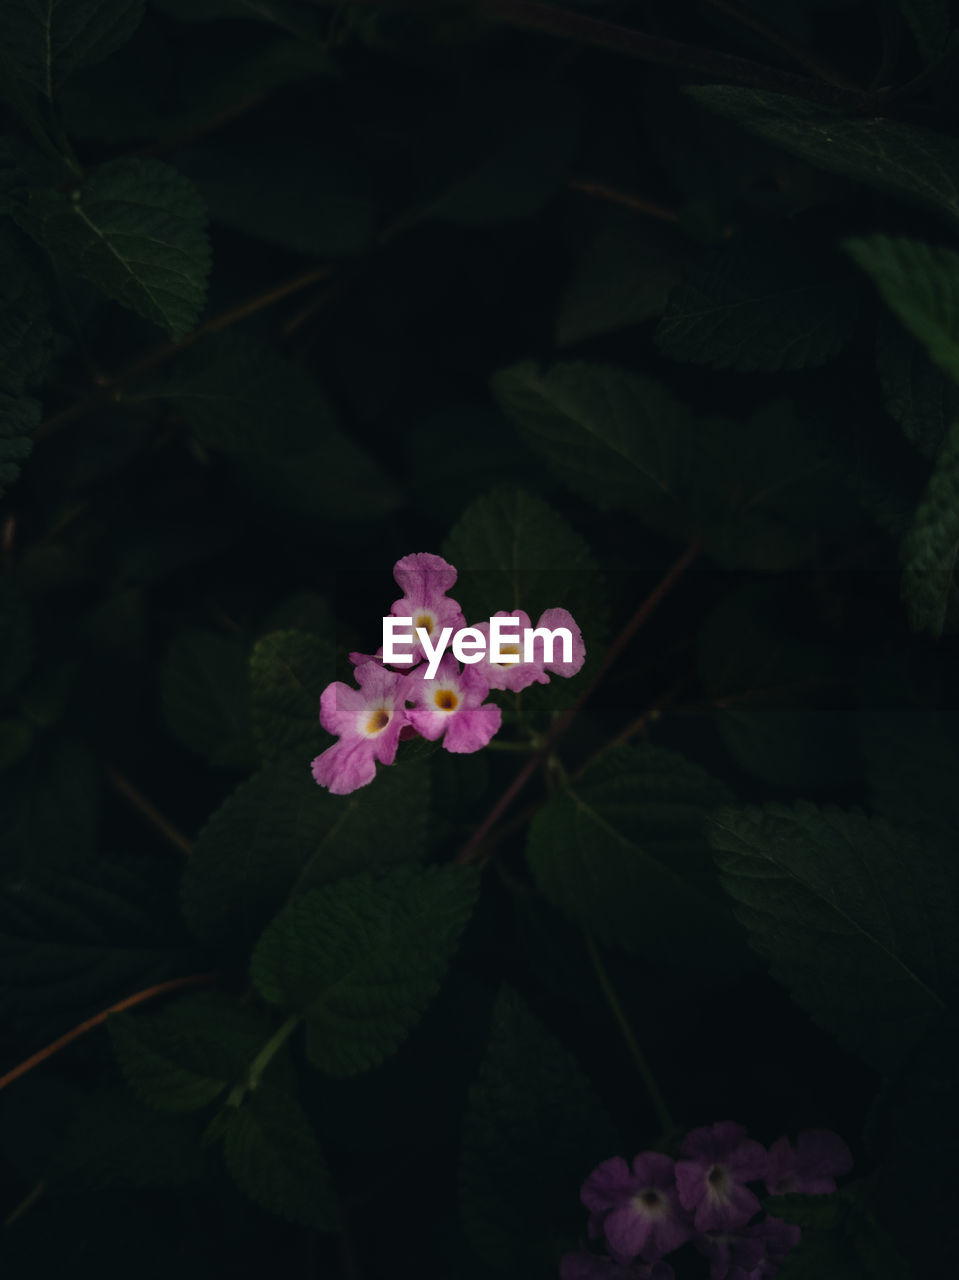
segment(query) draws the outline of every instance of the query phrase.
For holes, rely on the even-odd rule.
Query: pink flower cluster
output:
[[[518,691],[534,683],[549,683],[550,675],[571,676],[580,671],[586,654],[580,630],[566,609],[554,608],[545,611],[536,626],[569,628],[572,635],[572,662],[546,661],[542,641],[537,641],[532,661],[497,664],[484,657],[480,662],[462,667],[450,653],[443,657],[433,679],[426,679],[426,662],[402,673],[385,666],[380,655],[351,654],[357,687],[334,681],[323,691],[320,701],[320,723],[339,739],[311,762],[313,779],[334,794],[346,794],[373,781],[377,763],[393,764],[400,738],[420,736],[430,740],[441,739],[446,751],[469,754],[486,746],[502,724],[501,708],[486,701],[491,689]],[[433,644],[444,628],[463,629],[466,625],[460,605],[446,594],[457,581],[457,570],[437,554],[415,553],[401,558],[394,567],[394,577],[403,594],[391,607],[392,616],[412,618],[414,628],[424,628]],[[529,616],[520,610],[493,615],[519,617],[521,630],[530,625]],[[425,656],[419,641],[414,642],[413,659]],[[476,628],[488,637],[487,621]]]
[[[581,1189],[581,1201],[590,1212],[588,1235],[605,1248],[603,1253],[584,1248],[561,1259],[560,1280],[673,1280],[673,1268],[662,1258],[688,1243],[709,1260],[711,1280],[765,1280],[776,1275],[785,1257],[800,1239],[801,1229],[771,1215],[755,1220],[762,1206],[749,1184],[763,1182],[769,1195],[792,1193],[825,1194],[836,1190],[836,1177],[850,1172],[853,1160],[845,1141],[827,1129],[801,1132],[794,1146],[783,1136],[767,1150],[735,1122],[721,1122],[691,1131],[681,1145],[681,1160],[654,1151],[637,1154],[630,1167],[622,1157],[609,1158],[594,1169]]]

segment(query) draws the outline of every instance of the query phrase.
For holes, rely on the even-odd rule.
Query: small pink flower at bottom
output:
[[[676,1162],[676,1182],[682,1207],[693,1214],[696,1231],[730,1231],[744,1226],[761,1207],[757,1198],[744,1183],[764,1178],[767,1166],[767,1153],[759,1143],[748,1138],[745,1127],[733,1122],[721,1122],[689,1132],[680,1149],[685,1158]]]
[[[442,737],[444,748],[453,753],[472,753],[486,746],[501,726],[502,714],[499,707],[484,702],[489,690],[485,681],[468,666],[462,671],[452,655],[445,655],[440,662],[433,680],[426,679],[426,664],[421,665],[409,677],[406,697],[415,704],[407,713],[411,724],[425,739],[434,740]]]
[[[630,1261],[641,1255],[647,1261],[655,1261],[679,1247],[692,1237],[692,1225],[681,1212],[675,1186],[673,1161],[666,1155],[651,1151],[636,1155],[630,1168],[622,1157],[613,1157],[601,1163],[590,1175],[581,1189],[581,1202],[594,1213],[604,1213],[603,1230],[612,1253],[623,1261]]]
[[[560,1262],[560,1280],[674,1280],[674,1271],[668,1264],[661,1262],[651,1264],[635,1263],[629,1266],[603,1255],[592,1254],[587,1249],[565,1255]]]
[[[320,721],[324,728],[337,735],[339,740],[312,761],[313,779],[334,794],[346,794],[373,781],[377,760],[384,764],[393,764],[401,731],[409,723],[405,703],[408,677],[386,669],[377,662],[367,662],[357,667],[355,673],[360,688],[356,689],[342,682],[333,682],[324,689],[320,702]]]
[[[832,1131],[816,1129],[799,1133],[794,1148],[785,1136],[777,1140],[769,1147],[768,1168],[765,1179],[767,1190],[773,1195],[793,1193],[826,1194],[836,1191],[836,1177],[851,1172],[853,1161],[849,1147],[841,1137]]]

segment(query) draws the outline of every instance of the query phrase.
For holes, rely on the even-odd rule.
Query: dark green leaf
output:
[[[660,349],[675,359],[724,369],[771,372],[809,368],[823,364],[841,350],[855,330],[859,309],[857,292],[828,257],[812,255],[800,242],[769,234],[759,235],[751,231],[740,235],[731,245],[711,251],[690,266],[670,294],[668,306],[655,334]]]
[[[339,1230],[339,1213],[329,1173],[307,1116],[293,1095],[275,1086],[264,1086],[248,1094],[238,1109],[230,1109],[224,1120],[224,1154],[227,1167],[239,1188],[264,1209],[288,1220],[319,1231]]]
[[[555,1275],[558,1259],[555,1238],[565,1231],[575,1245],[575,1229],[581,1226],[578,1190],[593,1166],[616,1152],[619,1135],[582,1070],[566,1048],[535,1018],[513,990],[504,987],[494,1007],[489,1048],[477,1080],[470,1092],[459,1166],[460,1213],[470,1242],[486,1266],[509,1275]]]
[[[876,363],[887,411],[901,426],[905,435],[927,459],[934,460],[952,422],[959,420],[959,386],[931,361],[919,341],[911,337],[892,316],[882,315],[877,334]]]
[[[667,297],[679,274],[679,257],[672,240],[664,233],[653,230],[631,215],[610,216],[587,246],[568,283],[555,324],[555,340],[558,347],[570,346],[589,338],[643,322],[662,313],[666,306]]]
[[[955,996],[959,969],[951,877],[935,849],[925,847],[912,835],[854,811],[815,807],[803,801],[792,810],[781,805],[720,811],[708,825],[722,880],[752,944],[798,1003],[845,1046],[880,1071],[892,1071]]]
[[[168,330],[172,338],[182,337],[195,325],[203,308],[210,265],[210,251],[206,228],[206,210],[193,184],[159,159],[117,159],[102,166],[74,192],[36,191],[17,216],[19,224],[60,262],[98,287],[104,294]]]
[[[33,660],[33,628],[30,610],[25,597],[15,581],[9,577],[0,577],[0,699],[5,698],[19,687]]]
[[[49,301],[40,283],[26,265],[22,251],[18,252],[5,238],[0,237],[0,276],[3,281],[0,294],[0,392],[18,397],[25,389],[40,385],[48,374],[53,354],[53,332],[48,317]]]
[[[312,781],[309,752],[298,753],[256,774],[233,793],[201,832],[187,866],[183,889],[185,918],[198,937],[211,944],[246,949],[289,895],[378,865],[415,859],[424,853],[429,804],[429,775],[425,764],[395,765],[381,771],[373,784],[348,796],[334,796]]]
[[[36,750],[0,778],[0,864],[6,870],[37,871],[81,862],[91,854],[99,832],[100,792],[97,766],[88,749],[74,738],[57,737],[41,742]]]
[[[50,1038],[68,1026],[145,987],[188,971],[196,960],[178,918],[176,906],[176,867],[151,861],[125,863],[100,861],[7,884],[0,893],[0,957],[7,980],[0,1008],[7,1023],[14,1023],[31,1036]]]
[[[945,50],[953,22],[951,0],[899,0],[899,6],[911,30],[925,62],[932,63],[938,60]]]
[[[290,749],[302,749],[305,755],[318,754],[325,741],[319,725],[319,699],[323,690],[334,678],[335,652],[331,636],[321,637],[294,630],[271,632],[257,642],[251,654],[251,677],[254,729],[262,760],[271,762]]]
[[[13,484],[19,475],[22,461],[29,453],[32,446],[31,434],[40,422],[42,415],[42,407],[38,401],[25,397],[14,399],[0,391],[0,498]]]
[[[377,1065],[403,1042],[436,994],[472,910],[479,888],[478,874],[472,868],[432,867],[424,869],[400,868],[376,875],[365,874],[298,896],[282,910],[265,930],[252,957],[251,974],[260,994],[271,1003],[305,1013],[307,1027],[307,1053],[313,1064],[334,1075],[352,1075]]]
[[[947,630],[952,632],[959,623],[955,615],[954,593],[956,561],[959,554],[959,420],[951,425],[935,468],[916,511],[912,526],[902,543],[903,576],[902,588],[911,624],[915,630],[928,632],[937,637]]]
[[[360,253],[371,242],[375,228],[375,207],[367,191],[362,164],[317,144],[305,154],[302,144],[273,139],[262,143],[214,143],[198,145],[174,156],[179,168],[194,179],[213,219],[232,229],[298,253],[324,258]]]
[[[205,1158],[195,1123],[190,1117],[163,1115],[143,1105],[124,1089],[99,1088],[85,1099],[71,1123],[63,1145],[54,1160],[47,1179],[57,1190],[114,1191],[129,1188],[156,1188],[192,1183],[202,1174]]]
[[[534,624],[543,610],[553,607],[567,607],[580,625],[589,649],[590,638],[604,633],[607,620],[605,594],[596,564],[585,541],[549,504],[519,488],[499,488],[470,504],[443,544],[443,553],[462,575],[451,593],[460,601],[470,621],[484,621],[501,609],[523,608]]]
[[[741,87],[713,85],[689,87],[686,91],[705,107],[733,120],[755,134],[807,160],[811,164],[893,194],[945,216],[954,227],[959,220],[959,142],[948,136],[885,118],[844,118],[839,111],[787,96]]]
[[[54,86],[75,68],[100,62],[130,37],[143,16],[145,0],[5,0],[0,9],[0,42],[16,74],[33,88],[52,99]]]
[[[540,891],[569,917],[610,944],[667,965],[698,972],[705,963],[714,968],[741,968],[743,957],[734,922],[717,883],[703,827],[707,813],[731,799],[726,787],[673,751],[648,746],[619,748],[606,754],[577,782],[552,797],[531,823],[527,859]]]
[[[161,670],[161,690],[164,718],[170,730],[184,746],[213,765],[242,770],[255,762],[256,750],[253,743],[247,642],[241,638],[190,627],[182,630],[171,643]]]
[[[111,1016],[107,1023],[115,1053],[128,1083],[143,1103],[165,1112],[184,1112],[203,1109],[230,1086],[239,1082],[270,1034],[269,1022],[258,1009],[216,992],[184,996],[159,1012],[123,1013]]]
[[[959,252],[926,244],[920,241],[878,235],[845,241],[845,249],[872,278],[885,302],[926,349],[932,360],[955,381],[959,382]]]
[[[728,752],[742,769],[769,784],[795,789],[809,789],[837,783],[849,770],[848,758],[854,758],[848,715],[835,708],[841,671],[835,656],[823,645],[798,636],[803,600],[797,600],[792,584],[782,587],[756,582],[731,593],[711,612],[699,635],[699,671],[714,712],[714,719]]]

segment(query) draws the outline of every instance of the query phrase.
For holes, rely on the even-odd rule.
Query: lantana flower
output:
[[[581,1191],[581,1202],[595,1214],[603,1214],[602,1229],[613,1254],[625,1261],[641,1256],[647,1261],[655,1261],[685,1243],[692,1235],[692,1226],[681,1212],[675,1184],[673,1162],[668,1156],[655,1152],[645,1152],[634,1158],[631,1171],[624,1158],[614,1157],[600,1164],[585,1182]]]
[[[553,657],[548,663],[545,659],[545,645],[541,636],[534,639],[532,662],[524,662],[522,639],[524,631],[532,625],[528,614],[524,610],[498,611],[493,617],[510,617],[518,619],[517,625],[506,629],[509,634],[516,632],[520,638],[516,644],[502,643],[500,647],[502,653],[516,653],[518,661],[509,663],[496,663],[489,660],[489,622],[480,623],[475,628],[487,639],[487,651],[475,666],[491,688],[518,692],[534,683],[549,684],[549,672],[566,677],[577,675],[585,660],[585,647],[580,629],[567,610],[559,608],[551,608],[542,613],[536,626],[550,628],[565,627],[569,629],[572,639],[570,662],[562,662],[562,645],[556,642]]]
[[[586,1249],[564,1255],[560,1264],[560,1280],[674,1280],[674,1270],[666,1262],[626,1264],[606,1256],[593,1254]]]
[[[801,1132],[797,1137],[795,1148],[786,1137],[781,1137],[770,1146],[768,1156],[768,1167],[765,1177],[767,1190],[773,1195],[792,1193],[827,1194],[836,1190],[836,1177],[849,1173],[853,1163],[850,1149],[840,1136],[831,1131],[818,1129]]]
[[[396,562],[393,572],[394,579],[404,594],[390,607],[393,617],[412,617],[413,638],[411,651],[414,661],[427,656],[415,633],[417,628],[425,629],[434,644],[445,627],[451,627],[454,634],[466,625],[464,616],[458,603],[445,595],[456,582],[458,575],[456,568],[436,554],[423,552],[406,555]]]
[[[801,1238],[801,1228],[772,1216],[767,1216],[758,1223],[744,1227],[734,1233],[708,1233],[696,1236],[692,1242],[710,1261],[710,1280],[767,1280],[777,1274],[785,1258]]]
[[[676,1180],[680,1202],[684,1208],[694,1214],[694,1224],[698,1231],[729,1231],[746,1224],[760,1208],[758,1197],[744,1184],[764,1177],[767,1166],[767,1153],[760,1143],[748,1138],[745,1128],[733,1122],[720,1122],[711,1126],[696,1129],[688,1134],[680,1149],[685,1159],[676,1162]]]
[[[384,764],[393,764],[401,731],[409,722],[405,705],[407,677],[387,669],[377,662],[370,661],[356,667],[355,675],[360,688],[354,688],[342,682],[333,682],[324,689],[320,701],[320,721],[324,728],[338,736],[338,740],[313,760],[311,768],[314,780],[334,794],[346,794],[373,781],[377,760]]]
[[[461,669],[453,656],[447,654],[441,659],[434,679],[426,679],[426,664],[422,664],[408,677],[407,698],[415,704],[407,713],[411,724],[425,739],[434,740],[442,737],[444,748],[453,753],[472,753],[486,746],[501,726],[502,714],[500,707],[485,702],[490,687],[471,665]]]

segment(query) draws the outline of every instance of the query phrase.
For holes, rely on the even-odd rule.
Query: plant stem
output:
[[[180,852],[189,855],[192,850],[192,842],[170,822],[162,814],[133,784],[108,763],[105,767],[106,776],[111,785],[139,812]]]
[[[4,1220],[4,1226],[9,1227],[33,1207],[45,1192],[45,1183],[40,1180],[14,1208]]]
[[[588,930],[585,935],[587,949],[596,975],[610,1009],[619,1027],[627,1046],[646,1088],[649,1098],[662,1130],[666,1133],[673,1133],[674,1127],[669,1111],[657,1082],[646,1060],[611,982],[594,939]]]
[[[218,972],[208,972],[169,980],[155,985],[127,997],[81,1023],[13,1068],[0,1078],[0,1090],[16,1080],[88,1032],[103,1024],[111,1014],[118,1013],[137,1006],[168,992],[185,987],[211,983],[219,977]]]
[[[459,864],[466,864],[477,858],[481,845],[492,828],[537,770],[542,761],[550,756],[557,741],[566,731],[579,711],[605,676],[610,668],[635,634],[645,623],[671,589],[681,578],[700,553],[701,544],[694,540],[666,572],[613,641],[597,674],[573,705],[555,720],[543,743],[532,755],[496,802],[484,820],[459,852],[455,860]]]
[[[670,224],[677,224],[679,216],[677,212],[644,197],[621,191],[604,183],[585,178],[572,177],[566,182],[569,188],[624,207],[634,212],[644,214]]]
[[[263,1075],[273,1058],[302,1020],[302,1014],[293,1014],[284,1022],[263,1046],[250,1065],[245,1079],[232,1090],[226,1101],[226,1106],[239,1107],[246,1093],[257,1088]]]

